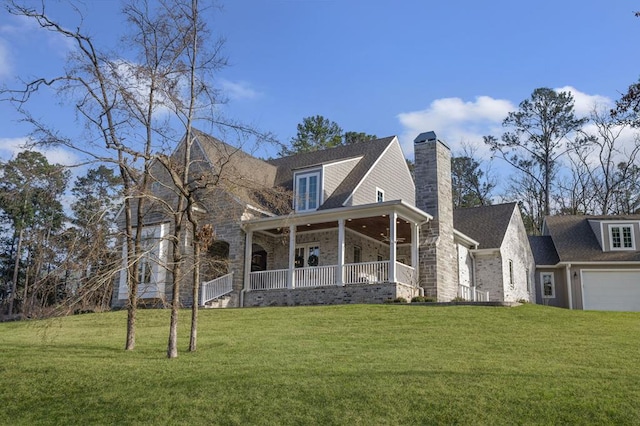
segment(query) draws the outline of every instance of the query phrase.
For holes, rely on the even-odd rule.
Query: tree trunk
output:
[[[195,352],[197,347],[197,330],[198,316],[199,294],[200,272],[200,242],[197,236],[198,231],[196,223],[192,223],[193,247],[193,257],[194,261],[193,268],[193,290],[192,295],[193,301],[192,306],[191,325],[189,349],[190,352]]]
[[[167,358],[178,358],[177,339],[177,335],[178,317],[180,301],[180,285],[182,278],[182,257],[180,245],[182,215],[177,215],[178,218],[175,222],[175,230],[173,242],[173,263],[172,267],[173,277],[173,282],[171,308],[170,330],[169,335],[167,351]],[[179,208],[183,207],[179,201]]]
[[[13,313],[13,307],[15,298],[15,294],[17,290],[17,286],[19,271],[19,265],[22,247],[23,234],[24,230],[22,226],[18,235],[18,239],[17,246],[15,254],[15,262],[13,274],[12,285],[12,289],[11,294],[9,300],[8,314],[10,317]]]

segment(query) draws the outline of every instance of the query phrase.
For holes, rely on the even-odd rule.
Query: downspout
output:
[[[572,285],[571,274],[570,267],[571,269],[571,264],[567,264],[565,267],[566,271],[566,279],[569,305],[569,309],[571,310],[573,309],[572,290]]]

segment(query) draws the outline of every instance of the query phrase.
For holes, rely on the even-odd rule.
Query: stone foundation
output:
[[[420,289],[415,287],[399,283],[383,283],[381,284],[351,284],[347,286],[333,286],[313,288],[290,289],[247,292],[244,297],[244,307],[319,305],[383,303],[388,300],[402,297],[409,301],[412,297],[420,295]]]

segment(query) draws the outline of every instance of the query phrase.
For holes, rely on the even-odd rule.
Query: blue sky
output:
[[[433,130],[457,152],[462,143],[478,146],[480,155],[488,155],[482,146],[482,135],[500,133],[502,119],[538,86],[572,90],[578,112],[585,115],[596,103],[607,106],[640,77],[640,56],[636,51],[640,33],[640,19],[632,15],[640,6],[624,0],[495,1],[263,0],[232,0],[223,2],[223,11],[212,11],[208,17],[212,31],[227,38],[225,51],[232,65],[220,73],[218,84],[226,90],[231,102],[225,107],[227,116],[275,133],[283,143],[289,141],[303,117],[319,114],[337,122],[345,131],[360,131],[383,136],[398,135],[407,156],[412,157],[412,139],[422,131]],[[0,82],[12,87],[18,79],[42,75],[50,77],[60,74],[70,47],[64,40],[38,30],[34,25],[0,11]],[[86,19],[82,24],[101,46],[112,47],[123,29],[119,1],[86,1],[82,9]],[[70,136],[80,137],[80,126],[72,110],[64,107],[65,100],[42,94],[30,107],[34,113]],[[0,103],[0,160],[13,156],[29,131],[8,104]],[[76,17],[68,13],[65,1],[48,1],[50,12],[69,24],[78,25]],[[76,154],[58,150],[46,153],[51,160],[68,164],[76,161]],[[277,148],[260,152],[262,156],[276,155]]]

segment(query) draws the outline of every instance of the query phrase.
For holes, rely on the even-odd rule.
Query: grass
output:
[[[572,311],[529,305],[513,308],[412,306],[408,305],[353,305],[345,306],[214,310],[201,311],[198,352],[182,352],[177,360],[164,359],[170,312],[150,309],[140,312],[136,351],[124,353],[125,312],[90,314],[53,320],[0,324],[0,424],[13,424],[455,424],[640,424],[640,313],[590,312]],[[180,348],[186,348],[188,337],[188,311],[181,315]]]

